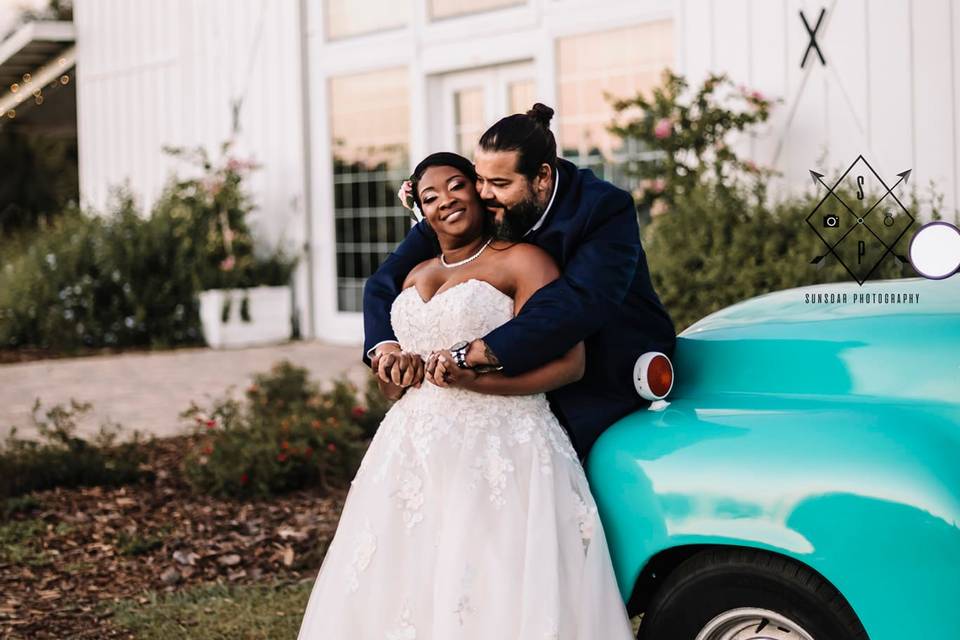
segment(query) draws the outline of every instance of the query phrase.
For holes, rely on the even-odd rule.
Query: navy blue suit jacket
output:
[[[652,286],[645,255],[641,245],[635,207],[630,194],[561,158],[558,162],[558,191],[542,227],[524,238],[548,252],[561,268],[561,277],[534,293],[516,317],[483,338],[502,363],[506,374],[515,375],[540,366],[562,355],[582,339],[586,349],[586,367],[583,379],[547,395],[582,459],[603,430],[625,415],[648,404],[636,393],[631,374],[638,355],[653,350],[672,356],[676,338],[674,325]],[[424,220],[411,229],[404,241],[391,253],[365,284],[363,309],[365,334],[364,361],[369,363],[366,352],[382,340],[396,340],[389,318],[390,308],[410,270],[419,263],[437,255],[437,244],[432,231]]]

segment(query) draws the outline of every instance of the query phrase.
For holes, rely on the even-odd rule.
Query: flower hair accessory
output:
[[[413,181],[411,177],[403,182],[397,194],[403,206],[411,212],[411,218],[418,223],[424,218],[423,214],[419,207],[415,202],[413,196]]]

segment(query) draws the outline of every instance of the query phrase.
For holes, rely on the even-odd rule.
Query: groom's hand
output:
[[[392,384],[404,388],[411,386],[420,386],[424,376],[424,363],[421,357],[414,353],[402,351],[397,347],[388,347],[383,351],[377,351],[371,361],[371,366],[376,372],[379,379],[388,384]]]

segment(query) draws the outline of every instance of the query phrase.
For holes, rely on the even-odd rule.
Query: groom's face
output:
[[[494,217],[497,237],[505,240],[518,241],[536,222],[545,210],[548,198],[544,197],[548,190],[552,191],[552,171],[544,164],[544,171],[532,180],[517,171],[518,155],[517,151],[491,151],[477,148],[475,155],[475,164],[478,176],[477,190],[488,212]]]

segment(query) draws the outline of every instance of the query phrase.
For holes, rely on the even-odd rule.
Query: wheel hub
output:
[[[721,613],[706,624],[696,637],[696,640],[813,640],[812,636],[805,631],[798,623],[774,611],[758,608],[738,608]]]

